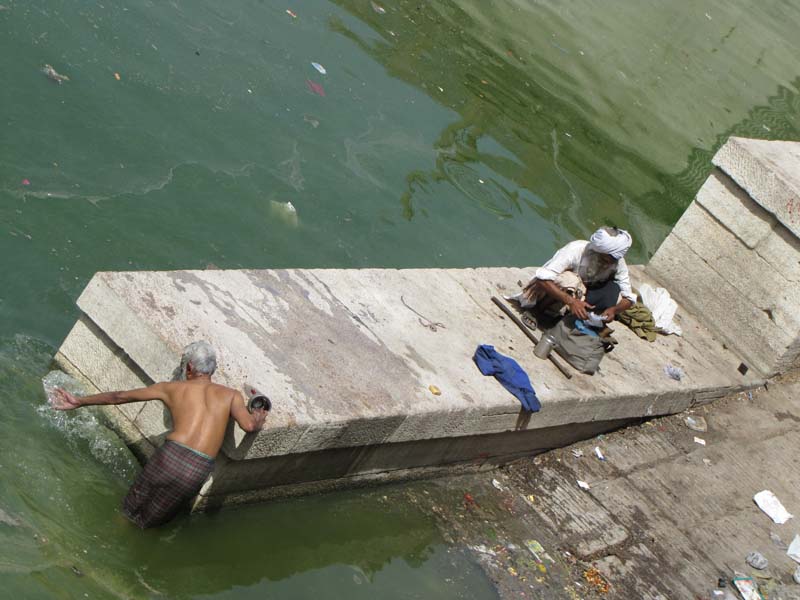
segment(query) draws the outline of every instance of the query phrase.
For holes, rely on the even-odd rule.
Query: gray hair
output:
[[[187,365],[191,365],[193,372],[200,374],[212,375],[215,371],[217,366],[215,349],[206,341],[202,340],[191,343],[184,348],[183,354],[180,365],[180,379],[186,380],[186,375]]]

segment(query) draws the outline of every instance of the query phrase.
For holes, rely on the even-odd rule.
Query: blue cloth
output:
[[[496,351],[492,345],[480,345],[472,358],[483,375],[492,375],[511,393],[520,401],[524,409],[531,412],[538,412],[542,407],[526,373],[515,360]]]
[[[584,320],[576,319],[574,323],[575,323],[575,329],[584,334],[596,337],[600,337],[599,336],[598,332]]]

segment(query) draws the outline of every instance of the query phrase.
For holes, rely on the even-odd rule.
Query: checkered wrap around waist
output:
[[[214,460],[204,456],[178,443],[167,440],[148,462],[130,489],[123,503],[123,511],[127,517],[140,527],[149,527],[163,523],[171,518],[197,493],[213,470]]]

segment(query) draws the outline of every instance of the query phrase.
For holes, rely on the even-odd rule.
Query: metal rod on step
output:
[[[538,344],[538,339],[533,333],[506,304],[496,297],[492,295],[491,299],[522,331],[534,344]],[[566,378],[571,379],[572,377],[572,373],[567,366],[562,363],[560,359],[551,352],[548,358],[559,370]]]

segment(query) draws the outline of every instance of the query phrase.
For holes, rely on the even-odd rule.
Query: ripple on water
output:
[[[47,401],[36,407],[37,414],[51,427],[63,433],[74,450],[81,444],[86,444],[94,457],[112,470],[116,474],[127,479],[131,479],[137,468],[136,461],[118,437],[100,422],[92,410],[58,411],[51,408],[50,403],[54,389],[60,387],[76,395],[86,395],[86,389],[74,378],[59,370],[53,370],[43,377],[42,381]]]
[[[458,189],[484,209],[502,218],[512,218],[515,214],[519,214],[521,210],[518,193],[510,191],[492,179],[483,179],[471,168],[453,158],[445,158],[442,162],[442,168],[448,180]]]

